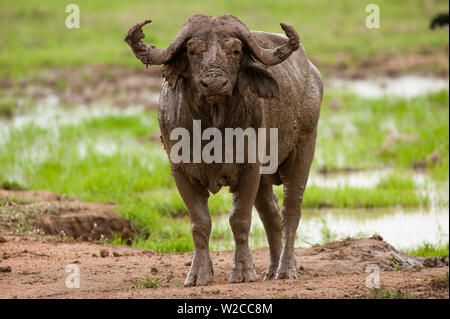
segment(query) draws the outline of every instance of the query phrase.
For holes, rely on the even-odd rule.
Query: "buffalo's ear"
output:
[[[240,73],[240,84],[246,87],[248,86],[251,91],[255,93],[262,98],[278,98],[279,94],[279,87],[277,82],[268,71],[259,66],[255,63],[251,62],[244,66]]]
[[[169,62],[165,64],[164,64],[162,72],[163,77],[167,80],[170,86],[174,87],[179,79],[183,76],[187,69],[187,62],[186,60],[187,58],[185,54],[178,54],[174,59]]]

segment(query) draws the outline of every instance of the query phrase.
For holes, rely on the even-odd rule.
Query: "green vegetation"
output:
[[[435,280],[438,281],[446,281],[448,286],[449,276],[449,272],[446,272],[445,276],[439,277],[441,276],[436,277]]]
[[[154,288],[159,288],[162,281],[162,279],[160,278],[155,278],[147,277],[146,279],[141,281],[135,285],[132,286],[133,289],[137,289]]]
[[[414,299],[414,296],[411,296],[399,290],[390,290],[382,288],[371,288],[370,291],[369,295],[363,297],[361,298],[368,299]]]
[[[410,255],[428,257],[436,256],[445,257],[449,257],[449,242],[447,241],[446,243],[442,243],[437,245],[435,245],[428,243],[424,243],[422,246],[416,247],[412,249],[404,250],[404,252],[410,254]]]
[[[301,1],[282,0],[242,1],[238,0],[216,1],[212,2],[199,0],[185,1],[145,0],[127,1],[119,0],[99,1],[77,0],[80,10],[80,29],[69,29],[65,27],[65,19],[70,14],[65,12],[67,3],[56,0],[38,1],[25,1],[3,0],[0,4],[0,28],[3,49],[0,53],[0,76],[21,76],[34,73],[43,68],[77,66],[91,64],[138,66],[139,62],[132,55],[123,38],[128,29],[136,23],[149,18],[155,22],[145,29],[147,36],[146,40],[159,47],[166,47],[190,16],[197,13],[216,15],[230,13],[238,16],[251,29],[272,32],[282,32],[278,23],[283,22],[293,25],[299,33],[302,43],[317,63],[324,66],[351,67],[365,59],[376,56],[400,55],[412,52],[430,53],[442,50],[448,41],[447,30],[429,30],[429,20],[435,13],[448,11],[448,1],[441,0],[423,1],[396,0],[378,0],[381,19],[379,29],[368,29],[365,25],[367,3],[357,0],[338,1],[316,0]],[[425,67],[437,70],[449,67],[445,65],[430,65]]]
[[[397,206],[416,206],[425,205],[429,202],[426,196],[418,194],[416,186],[410,189],[405,189],[391,188],[387,189],[381,188],[378,185],[373,188],[367,189],[347,186],[334,188],[328,187],[309,186],[305,192],[303,207],[308,208],[371,208]],[[282,192],[277,190],[276,193],[282,196]]]
[[[7,180],[1,181],[0,179],[0,189],[13,190],[25,190],[25,188],[17,182],[13,181],[12,182]]]
[[[0,207],[3,206],[5,206],[13,204],[28,204],[32,202],[21,198],[14,196],[13,197],[1,198],[0,199]]]
[[[326,221],[322,216],[320,219],[321,223],[321,227],[320,230],[323,240],[324,243],[327,243],[332,241],[336,239],[337,235],[338,234],[333,233],[328,226]]]
[[[14,102],[9,99],[2,99],[1,97],[0,102],[0,118],[10,118],[13,116],[16,106]]]
[[[411,207],[427,205],[429,200],[425,194],[418,193],[417,185],[415,185],[409,177],[398,177],[411,182],[410,187],[406,188],[402,188],[393,186],[385,187],[381,185],[377,185],[372,188],[362,188],[346,186],[340,187],[335,187],[309,186],[305,192],[303,207],[316,209],[325,208],[376,208],[398,206]],[[187,210],[176,188],[169,188],[159,190],[144,192],[138,196],[149,201],[150,208],[157,211],[166,216],[179,217],[187,216]],[[225,188],[216,195],[211,195],[209,201],[209,206],[212,216],[228,213],[230,209],[232,201],[231,195]],[[282,204],[283,187],[275,187],[275,192],[279,198],[279,203],[280,209]]]
[[[400,269],[396,262],[392,259],[390,259],[391,264],[396,271],[399,271]]]
[[[448,92],[443,92],[409,100],[389,97],[378,99],[365,99],[347,94],[331,93],[325,96],[319,127],[315,166],[326,171],[340,170],[350,168],[357,168],[362,169],[386,166],[398,168],[413,168],[416,163],[423,162],[435,179],[448,180],[449,172],[449,99]]]

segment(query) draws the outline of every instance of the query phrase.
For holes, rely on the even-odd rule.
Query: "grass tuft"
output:
[[[414,296],[409,295],[405,293],[400,290],[390,290],[382,288],[371,288],[370,291],[369,295],[362,297],[365,299],[414,299]]]
[[[155,288],[159,288],[161,284],[162,280],[161,278],[155,278],[147,277],[147,278],[132,286],[133,289],[138,289]]]
[[[406,249],[402,251],[406,253],[414,256],[431,257],[435,256],[442,257],[449,257],[449,243],[448,240],[446,244],[440,244],[434,245],[429,243],[425,243],[421,246],[410,249]]]

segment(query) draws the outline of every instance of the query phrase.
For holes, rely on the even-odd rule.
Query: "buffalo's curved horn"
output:
[[[146,20],[133,26],[128,32],[124,39],[128,44],[137,58],[142,61],[143,64],[148,65],[157,65],[164,64],[174,58],[176,54],[188,38],[189,38],[190,32],[187,24],[183,26],[181,30],[166,49],[159,50],[153,46],[147,46],[141,41],[145,36],[142,30],[143,26],[151,22],[151,20]]]
[[[250,32],[245,25],[241,21],[241,25],[239,29],[239,36],[241,40],[245,41],[252,53],[258,60],[264,64],[269,66],[278,64],[282,62],[290,56],[292,52],[293,52],[299,48],[300,42],[299,36],[293,27],[283,23],[280,23],[281,27],[284,31],[288,39],[281,45],[277,47],[272,49],[262,48],[256,41]]]

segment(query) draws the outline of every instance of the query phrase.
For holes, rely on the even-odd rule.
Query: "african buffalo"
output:
[[[222,132],[227,128],[278,128],[278,155],[277,170],[271,174],[261,174],[259,170],[261,163],[239,163],[171,162],[171,170],[180,194],[188,209],[195,249],[190,270],[184,286],[205,285],[213,280],[213,268],[209,250],[211,220],[208,205],[209,192],[215,193],[223,186],[228,186],[233,194],[233,202],[229,219],[235,242],[234,263],[230,278],[231,282],[257,281],[257,277],[248,244],[252,207],[256,207],[266,232],[270,250],[270,263],[264,279],[297,278],[294,248],[295,234],[300,221],[302,200],[314,154],[316,136],[323,91],[323,86],[320,73],[308,59],[296,32],[291,26],[280,23],[286,35],[249,30],[239,19],[231,15],[222,15],[216,18],[206,15],[194,15],[186,23],[167,48],[161,50],[140,42],[144,36],[141,27],[152,21],[147,20],[132,27],[125,38],[136,57],[146,65],[163,65],[163,79],[159,105],[159,121],[163,143],[168,154],[177,141],[170,138],[172,130],[182,127],[192,134],[194,120],[201,120],[202,127],[213,127]],[[271,186],[275,185],[284,184],[282,215],[279,211],[278,200]],[[281,237],[284,230],[284,245]]]

